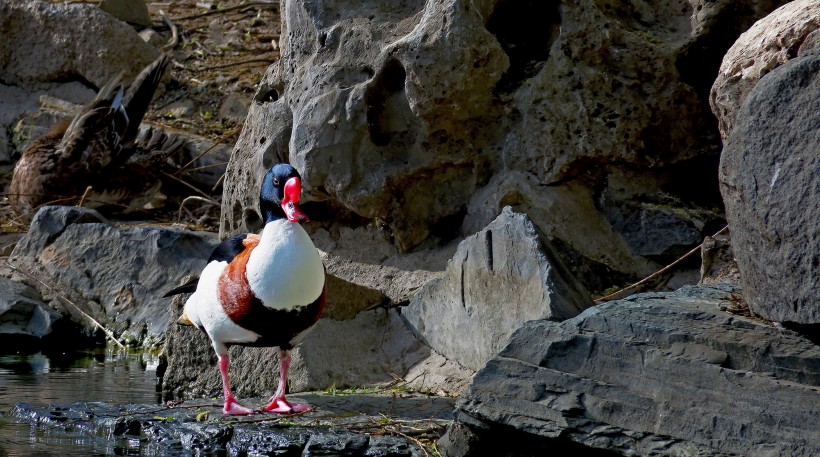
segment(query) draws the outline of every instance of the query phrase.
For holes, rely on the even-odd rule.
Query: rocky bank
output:
[[[161,299],[164,292],[197,273],[220,236],[259,229],[258,189],[263,170],[276,161],[289,161],[303,173],[308,229],[328,269],[328,307],[324,318],[295,351],[289,387],[298,392],[376,386],[459,396],[453,424],[437,448],[445,455],[537,455],[548,450],[627,455],[815,455],[820,441],[813,419],[820,410],[820,291],[817,268],[820,263],[820,124],[816,123],[820,97],[820,7],[813,1],[748,0],[704,2],[510,1],[442,0],[344,4],[281,0],[281,59],[264,71],[225,169],[224,182],[211,170],[201,183],[222,184],[219,235],[166,224],[122,222],[88,209],[43,207],[22,236],[7,236],[9,293],[1,296],[0,331],[21,341],[45,343],[63,318],[93,334],[90,316],[128,343],[163,347],[162,389],[169,398],[218,396],[220,385],[212,349],[200,331],[173,325],[185,298]],[[38,108],[35,98],[55,88],[54,74],[72,74],[67,85],[88,96],[87,86],[122,68],[115,59],[87,70],[93,39],[51,63],[38,78],[9,43],[0,46],[0,91],[20,95],[21,104],[0,106],[0,120],[7,127]],[[31,18],[86,15],[88,36],[142,41],[133,29],[90,5],[55,6],[34,1],[1,3],[0,29],[25,34]],[[231,348],[233,390],[243,398],[271,392],[278,363],[271,349]],[[178,427],[163,431],[171,444],[193,439],[248,451],[245,425],[199,422],[182,408]],[[592,300],[606,289],[645,277],[704,241],[701,261],[693,257],[643,286],[654,292],[601,304]],[[137,416],[88,428],[148,437],[159,425]],[[370,433],[345,435],[341,455],[366,455],[381,442]],[[294,453],[310,453],[314,430],[288,430]],[[54,411],[37,406],[19,406],[17,417],[50,424]],[[13,164],[18,142],[0,140],[0,160]],[[58,117],[41,113],[37,122],[19,123],[30,132]],[[416,448],[403,442],[384,455],[412,455]],[[728,222],[730,237],[710,238]],[[87,406],[66,406],[79,418]]]

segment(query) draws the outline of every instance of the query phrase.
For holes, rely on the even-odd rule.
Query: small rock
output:
[[[158,48],[166,44],[166,39],[161,35],[153,29],[147,28],[139,32],[140,37],[147,43],[153,46]]]
[[[188,99],[184,99],[172,103],[166,107],[163,113],[164,117],[177,118],[189,118],[194,114],[195,104],[193,100]]]
[[[705,284],[711,284],[724,282],[739,283],[740,279],[736,261],[732,249],[730,237],[727,233],[715,235],[714,237],[706,235],[701,246],[701,258],[700,277],[699,282]]]
[[[101,0],[99,6],[103,10],[120,20],[130,23],[145,26],[151,26],[151,20],[148,9],[143,0]]]
[[[219,110],[219,117],[224,120],[239,123],[244,122],[248,112],[250,101],[236,94],[229,95],[223,100]]]
[[[241,42],[241,32],[237,30],[231,29],[226,30],[223,26],[223,21],[220,19],[215,19],[209,23],[207,41],[219,49],[226,50],[231,48]]]

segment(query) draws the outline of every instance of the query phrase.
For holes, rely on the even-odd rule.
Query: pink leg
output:
[[[224,403],[223,413],[230,415],[247,415],[253,413],[253,410],[242,405],[237,402],[231,391],[228,378],[229,360],[227,352],[225,355],[218,355],[218,362],[223,384],[223,391],[225,400]]]
[[[279,413],[299,413],[313,410],[308,404],[291,403],[287,401],[285,397],[287,382],[287,376],[291,360],[290,350],[280,350],[280,374],[278,387],[269,404],[262,409],[263,411]]]

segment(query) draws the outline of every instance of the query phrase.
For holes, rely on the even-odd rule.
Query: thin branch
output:
[[[246,8],[259,7],[271,7],[275,8],[278,7],[278,3],[266,2],[250,2],[252,3],[247,3],[216,10],[214,10],[183,16],[172,18],[176,21],[192,19],[210,16],[211,15],[227,13],[233,11]]]
[[[199,189],[194,186],[175,176],[165,172],[160,172],[165,176],[176,181],[193,190],[200,195],[211,202],[215,205],[220,206],[220,204],[210,198],[210,196],[206,194]]]
[[[217,181],[213,188],[212,188],[211,192],[215,192],[216,190],[224,180],[227,172],[223,172],[223,173]]]
[[[595,304],[599,304],[608,301],[625,291],[633,289],[668,271],[675,266],[696,252],[700,250],[703,245],[703,242],[673,262],[643,279],[635,283],[625,287],[615,292],[595,300]],[[729,227],[728,225],[711,236],[713,237],[717,236],[727,230]]]
[[[165,14],[161,9],[160,14],[163,21],[170,29],[172,34],[171,38],[167,44],[163,46],[163,50],[172,50],[177,46],[179,41],[179,37],[178,30],[176,26]]]
[[[189,196],[184,199],[180,205],[178,216],[178,220],[182,220],[182,212],[184,208],[187,213],[193,220],[193,214],[185,208],[186,204],[191,201],[198,201],[210,204],[216,206],[221,206],[213,200],[204,198],[197,196]]]
[[[79,207],[83,207],[85,203],[86,200],[91,192],[93,188],[89,185],[85,190],[82,195],[77,206]]]
[[[189,170],[190,172],[202,170],[211,168],[220,167],[227,165],[230,162],[216,162],[218,163],[214,163],[197,167],[192,168]]]
[[[252,58],[228,63],[209,66],[203,67],[195,68],[196,71],[209,71],[211,70],[228,68],[234,66],[247,64],[252,63],[262,63],[271,64],[277,62],[277,59],[267,58]]]
[[[206,154],[212,150],[217,146],[221,144],[221,143],[215,141],[213,144],[187,163],[178,169],[175,173],[175,175],[178,175],[184,171],[190,166]]]
[[[100,329],[113,341],[122,349],[127,351],[127,349],[114,335],[114,334],[99,322],[83,310],[71,300],[62,294],[56,291],[53,287],[21,268],[14,266],[9,259],[6,259],[6,263],[11,269],[20,273],[38,282],[56,296],[68,303],[77,311],[89,320]]]

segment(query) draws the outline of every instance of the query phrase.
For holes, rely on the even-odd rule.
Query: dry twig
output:
[[[194,217],[192,213],[185,208],[185,205],[189,202],[194,201],[198,201],[217,206],[219,206],[219,204],[213,200],[208,199],[197,196],[187,196],[180,205],[178,216],[178,220],[181,220],[183,208],[193,220]]]
[[[83,207],[88,196],[91,192],[93,188],[91,187],[93,186],[87,186],[80,199],[78,204],[76,205],[79,207]]]
[[[199,18],[218,14],[222,14],[241,9],[259,7],[271,7],[275,8],[278,7],[278,2],[275,3],[271,2],[251,2],[220,9],[207,11],[202,13],[199,13],[173,18],[173,20],[178,21]]]
[[[228,63],[209,66],[201,67],[196,68],[197,71],[208,71],[218,69],[222,69],[240,65],[248,64],[253,63],[261,63],[270,64],[274,63],[278,61],[278,59],[266,58],[250,58],[252,59],[247,59]]]
[[[178,29],[174,23],[167,17],[163,11],[160,11],[160,14],[163,21],[170,29],[172,34],[171,38],[167,44],[163,46],[163,50],[170,50],[174,49],[178,45],[179,39]]]
[[[165,172],[162,172],[163,175],[180,183],[189,188],[193,190],[211,203],[217,206],[220,206],[220,204],[212,199],[209,195],[206,194],[196,187],[175,176]]]
[[[681,262],[696,252],[700,251],[703,244],[703,242],[673,262],[645,278],[635,283],[625,287],[603,297],[596,299],[594,303],[599,304],[608,301],[616,297],[620,294],[626,291],[631,290],[647,282],[668,271]],[[728,229],[728,225],[711,236],[716,237]],[[626,297],[618,297],[622,299]]]

